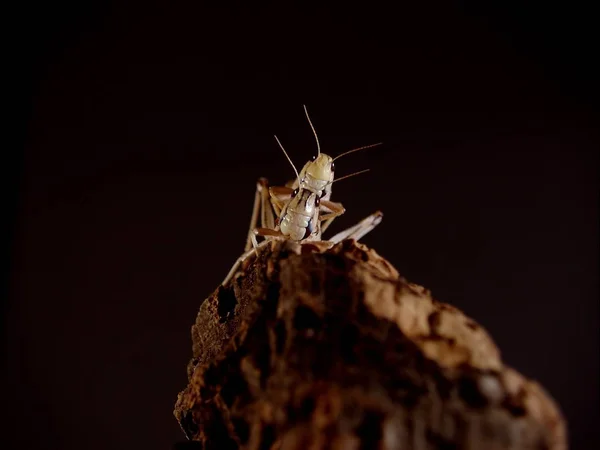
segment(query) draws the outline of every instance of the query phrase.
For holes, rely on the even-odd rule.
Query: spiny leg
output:
[[[286,196],[290,197],[294,190],[293,188],[286,186],[272,186],[270,189],[271,194],[281,199]]]
[[[277,218],[280,218],[281,216],[282,211],[285,205],[285,203],[278,201],[275,197],[271,197],[271,202]]]
[[[372,230],[381,222],[383,215],[382,211],[377,211],[364,219],[357,224],[337,234],[328,240],[334,243],[338,243],[346,239],[353,239],[357,241]]]
[[[244,251],[247,251],[250,247],[252,245],[251,238],[252,231],[256,228],[258,217],[260,211],[261,199],[261,192],[263,188],[267,185],[267,179],[261,178],[257,181],[253,207],[250,224],[245,246]]]
[[[274,186],[269,188],[270,199],[274,209],[277,217],[280,217],[282,211],[286,203],[291,197],[294,190],[292,188],[279,186]]]
[[[275,218],[272,206],[270,199],[269,189],[266,185],[261,193],[261,202],[262,214],[261,227],[270,228],[275,228]]]
[[[270,195],[270,188],[268,189],[264,189],[261,193],[261,204],[262,214],[261,227],[257,227],[250,231],[250,238],[255,251],[258,245],[257,236],[275,236],[279,235],[275,228],[275,217],[274,212],[275,206],[271,200]],[[276,213],[279,216],[280,211]]]
[[[260,227],[254,229],[251,233],[251,238],[254,251],[257,251],[259,245],[257,240],[257,236],[261,236],[265,238],[265,242],[270,237],[285,237],[279,230],[268,228],[264,228]]]
[[[345,213],[345,209],[341,203],[329,201],[330,200],[321,200],[320,204],[325,207],[329,209],[331,212],[321,215],[319,220],[325,223],[321,225],[321,233],[325,232],[325,231],[331,224],[335,218]]]
[[[274,228],[275,223],[273,210],[269,200],[269,195],[268,182],[266,178],[260,178],[257,183],[254,204],[250,225],[244,250],[246,252],[251,248],[256,246],[256,238],[254,232],[256,230],[259,213],[261,218],[261,226]]]
[[[266,228],[257,228],[254,230],[254,234],[257,235],[265,237],[271,236],[272,237],[283,237],[284,235],[279,231],[274,229]]]
[[[299,184],[298,179],[288,181],[285,185],[285,187],[290,188],[293,190],[299,187]]]

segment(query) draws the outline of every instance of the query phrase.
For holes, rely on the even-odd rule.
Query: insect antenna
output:
[[[320,155],[320,146],[316,131],[310,119],[307,109],[305,105],[303,105],[305,112],[307,118],[310,126],[312,130],[316,140],[318,152],[318,155]]]
[[[276,135],[274,136],[283,152],[286,157],[290,163],[297,177],[297,179],[300,187],[301,184],[299,174],[296,168],[291,159],[288,155],[284,148],[279,140]]]
[[[333,158],[333,161],[346,155],[351,153],[381,145],[384,144],[381,142],[379,143],[373,144],[357,148],[347,151]]]
[[[334,183],[350,177],[355,176],[369,171],[372,169],[366,169],[356,172],[352,173],[336,179],[329,183],[329,184],[333,184]]]

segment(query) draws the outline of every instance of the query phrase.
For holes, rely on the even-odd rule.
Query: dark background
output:
[[[16,136],[17,144],[5,145],[2,167],[6,210],[14,217],[3,222],[11,271],[7,273],[4,339],[2,448],[69,449],[167,449],[184,437],[171,413],[178,392],[186,385],[185,367],[191,352],[190,328],[201,301],[217,286],[243,249],[256,180],[260,175],[280,184],[294,175],[271,135],[276,132],[299,167],[315,153],[315,144],[301,106],[307,104],[325,152],[335,155],[354,147],[381,141],[385,146],[339,160],[337,176],[370,167],[373,171],[335,185],[334,195],[348,210],[332,227],[333,234],[379,208],[386,214],[381,225],[363,240],[392,262],[404,276],[431,289],[436,298],[456,305],[491,331],[508,364],[542,383],[560,404],[568,420],[573,449],[594,448],[599,441],[598,328],[597,100],[590,13],[579,8],[560,9],[535,1],[525,9],[516,2],[421,2],[419,6],[386,6],[376,3],[305,6],[200,6],[198,2],[27,2],[9,15],[10,91],[16,98],[7,130]]]

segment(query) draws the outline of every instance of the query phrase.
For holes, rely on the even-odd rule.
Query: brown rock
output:
[[[566,449],[566,426],[557,406],[541,387],[503,364],[496,346],[484,329],[452,306],[435,301],[426,289],[408,282],[372,249],[347,240],[326,251],[289,242],[272,242],[227,287],[221,287],[203,303],[192,330],[193,358],[188,367],[189,386],[179,394],[174,413],[188,437],[203,443],[205,449],[299,450],[304,449],[554,449]]]

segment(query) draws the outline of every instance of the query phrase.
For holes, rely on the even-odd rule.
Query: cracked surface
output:
[[[287,242],[274,242],[246,265],[230,285],[220,288],[203,303],[192,330],[193,357],[188,366],[189,385],[178,396],[174,413],[189,439],[200,441],[205,449],[299,450],[304,449],[566,449],[566,427],[559,409],[542,387],[503,364],[497,347],[485,330],[454,307],[435,301],[427,290],[402,278],[389,262],[361,244],[347,240],[326,251]]]

